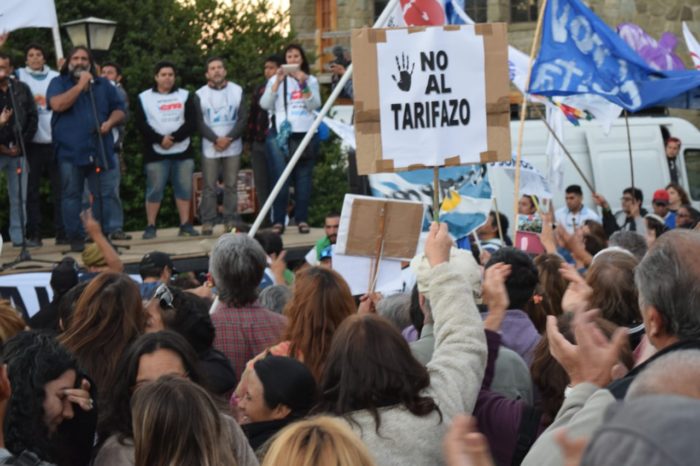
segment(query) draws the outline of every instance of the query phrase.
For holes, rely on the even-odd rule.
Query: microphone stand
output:
[[[130,245],[118,245],[111,242],[109,236],[105,230],[104,209],[102,191],[102,170],[108,170],[107,155],[106,150],[100,129],[101,125],[99,119],[97,111],[96,101],[93,88],[94,83],[91,79],[88,90],[95,126],[95,131],[97,139],[99,163],[95,163],[95,171],[97,179],[97,195],[100,214],[100,225],[103,233],[107,239],[115,248],[118,253],[118,248],[130,249]]]
[[[21,110],[17,105],[14,93],[15,89],[12,76],[8,76],[8,92],[10,96],[10,101],[13,112],[12,116],[15,135],[16,139],[19,144],[21,153],[18,158],[16,171],[18,187],[19,208],[22,238],[21,249],[19,256],[14,260],[0,266],[0,271],[2,271],[13,268],[23,262],[55,263],[53,261],[45,260],[36,260],[32,258],[27,248],[26,243],[25,206],[25,194],[22,185],[22,178],[25,172],[26,166],[26,151],[22,125],[19,120]]]

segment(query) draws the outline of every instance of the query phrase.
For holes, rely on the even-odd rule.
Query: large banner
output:
[[[37,272],[35,273],[21,273],[9,275],[0,275],[0,298],[8,300],[17,309],[24,314],[25,319],[30,318],[42,308],[49,304],[53,297],[53,292],[50,285],[51,272]],[[129,275],[135,282],[140,283],[142,278],[138,275]]]
[[[480,165],[448,167],[439,169],[440,199],[442,199],[439,221],[448,224],[450,234],[456,239],[462,238],[485,222],[492,205],[492,193],[490,184],[484,167]],[[427,207],[423,223],[423,230],[427,231],[433,218],[433,169],[423,169],[405,172],[372,174],[369,178],[373,196],[396,199],[420,201]]]
[[[357,144],[358,172],[362,174],[427,167],[491,162],[510,158],[509,91],[507,67],[507,38],[505,24],[433,27],[410,29],[369,29],[353,30],[352,40],[355,98],[355,121]]]

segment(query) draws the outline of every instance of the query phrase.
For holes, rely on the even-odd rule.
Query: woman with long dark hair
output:
[[[315,410],[342,417],[362,439],[380,465],[396,464],[411,465],[444,464],[440,445],[449,420],[459,412],[472,412],[484,372],[486,346],[483,327],[470,287],[462,275],[449,261],[452,242],[447,231],[447,225],[434,223],[431,227],[425,246],[425,256],[419,260],[428,262],[418,278],[430,283],[426,293],[433,315],[436,346],[432,359],[425,367],[413,357],[407,342],[387,320],[373,314],[352,316],[342,323],[334,336],[325,364],[321,384],[321,401]]]
[[[144,330],[146,320],[138,285],[126,275],[115,273],[102,273],[90,281],[78,300],[74,311],[65,328],[65,332],[59,337],[62,344],[75,355],[81,366],[95,382],[99,395],[97,401],[98,407],[103,411],[105,398],[121,376],[117,370],[119,359],[129,346]]]
[[[155,380],[164,375],[169,375],[187,378],[197,384],[201,384],[202,380],[198,367],[197,356],[192,348],[182,336],[172,331],[163,331],[144,335],[137,339],[128,349],[121,359],[118,367],[119,379],[110,391],[105,414],[98,428],[98,448],[93,466],[134,466],[134,456],[133,427],[130,406],[134,391],[139,387]],[[229,442],[234,444],[238,453],[239,464],[243,465],[250,464],[249,459],[254,457],[240,428],[232,427]],[[228,423],[235,423],[231,418],[227,418]]]
[[[276,182],[314,121],[313,111],[321,106],[320,88],[317,80],[310,72],[309,64],[304,51],[299,44],[289,44],[284,51],[285,63],[269,81],[260,101],[260,107],[273,113],[273,124],[267,137],[266,147],[272,179]],[[308,210],[311,194],[312,172],[319,145],[319,139],[316,133],[274,202],[272,211],[273,229],[278,233],[283,233],[287,212],[289,185],[293,183],[295,191],[295,205],[294,216],[300,233],[309,233]]]
[[[5,447],[16,456],[28,450],[43,460],[62,466],[79,466],[89,464],[96,423],[96,416],[90,391],[91,385],[79,369],[76,359],[48,333],[37,331],[26,331],[16,335],[5,344],[3,355],[12,389],[5,419]]]

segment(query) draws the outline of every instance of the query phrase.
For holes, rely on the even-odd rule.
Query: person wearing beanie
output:
[[[280,430],[295,421],[304,418],[317,401],[317,384],[309,369],[302,363],[292,358],[270,355],[255,362],[249,376],[245,394],[239,402],[239,408],[242,415],[242,428],[258,457],[263,457],[270,439]]]
[[[59,331],[59,318],[58,305],[62,297],[79,282],[78,269],[78,265],[73,257],[67,256],[57,263],[51,274],[50,283],[53,293],[52,301],[46,306],[42,308],[29,319],[29,326],[33,329],[47,329]]]

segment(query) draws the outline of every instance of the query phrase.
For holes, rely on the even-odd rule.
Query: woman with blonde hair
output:
[[[361,440],[343,421],[327,416],[320,416],[303,421],[298,422],[281,431],[275,439],[263,461],[262,466],[275,466],[283,464],[287,466],[311,466],[324,465],[347,466],[376,466],[368,450]]]
[[[216,404],[204,389],[182,377],[174,376],[163,376],[156,381],[148,383],[137,389],[132,400],[132,424],[134,436],[135,466],[237,466],[235,453],[229,440],[228,427]]]

